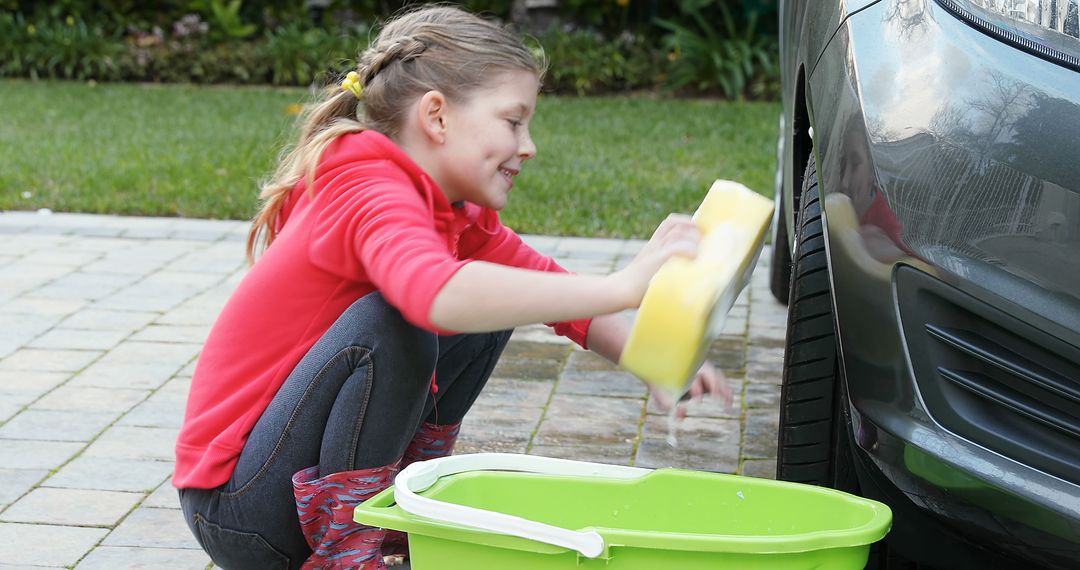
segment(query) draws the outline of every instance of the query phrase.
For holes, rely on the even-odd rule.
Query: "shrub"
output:
[[[25,75],[36,79],[40,77],[75,79],[116,79],[119,75],[119,60],[124,51],[120,33],[106,31],[100,26],[88,24],[80,19],[69,16],[62,21],[42,20],[29,22],[19,14],[0,14],[0,72],[4,75]]]
[[[277,85],[304,85],[309,84],[327,74],[337,74],[345,71],[352,66],[361,48],[361,35],[334,34],[321,28],[313,28],[300,23],[295,23],[266,32],[265,49],[270,65],[271,73],[271,82]]]
[[[231,41],[212,45],[198,53],[196,60],[202,83],[266,84],[270,75],[270,62],[263,45],[258,43],[239,41]]]
[[[241,15],[240,10],[243,4],[243,0],[209,0],[206,4],[209,10],[209,15],[213,22],[213,33],[217,39],[227,38],[234,39],[242,39],[252,36],[258,29],[256,25],[249,22],[245,22]]]
[[[658,19],[657,24],[670,32],[663,40],[670,62],[667,86],[676,90],[688,88],[701,93],[718,93],[730,98],[741,99],[748,95],[758,97],[769,94],[766,89],[776,84],[778,75],[777,44],[774,38],[756,35],[757,17],[756,12],[750,12],[741,27],[737,26],[729,8],[723,3],[715,3],[723,28],[716,28],[703,14],[703,8],[712,4],[711,0],[680,0],[680,5],[685,16],[685,22]]]
[[[168,35],[161,27],[154,26],[147,30],[133,28],[129,30],[126,43],[127,49],[124,74],[126,79],[142,81],[183,82],[198,82],[203,79],[202,54],[212,46],[208,38],[209,26],[194,14],[189,14],[174,22]]]
[[[0,76],[17,76],[26,74],[28,70],[26,49],[28,44],[27,33],[27,23],[20,13],[0,12]]]
[[[658,55],[650,47],[644,37],[627,32],[610,41],[598,32],[587,30],[577,30],[556,25],[537,39],[544,48],[550,67],[546,82],[547,86],[556,91],[575,92],[580,95],[655,86]]]

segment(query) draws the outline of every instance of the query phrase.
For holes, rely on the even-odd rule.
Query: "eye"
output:
[[[518,128],[522,125],[522,121],[518,119],[507,119],[508,123],[510,124],[512,128],[516,130]]]

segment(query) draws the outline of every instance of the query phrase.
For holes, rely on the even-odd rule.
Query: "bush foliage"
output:
[[[336,0],[320,2],[285,0],[168,0],[150,3],[131,0],[62,0],[46,3],[23,0],[0,0],[0,76],[110,81],[307,85],[324,81],[349,69],[379,23],[409,3],[405,0]],[[581,95],[661,88],[680,94],[719,95],[734,99],[772,98],[777,86],[774,0],[561,0],[557,22],[534,38],[544,49],[551,64],[546,83],[550,90]],[[460,3],[469,9],[498,19],[509,20],[512,0],[466,0]]]

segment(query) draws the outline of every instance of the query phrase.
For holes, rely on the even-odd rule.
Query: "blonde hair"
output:
[[[259,241],[265,249],[277,236],[281,210],[293,188],[304,178],[310,191],[318,163],[327,146],[339,136],[368,129],[380,132],[396,140],[403,125],[406,109],[427,91],[438,90],[451,102],[463,102],[473,92],[489,85],[502,71],[528,70],[542,78],[546,67],[542,51],[533,51],[526,47],[519,36],[504,27],[454,7],[430,6],[402,14],[385,25],[376,38],[360,55],[357,71],[363,92],[360,102],[353,92],[341,89],[339,83],[332,83],[302,117],[298,141],[280,162],[271,178],[260,186],[261,209],[253,220],[247,243],[248,260],[252,263]]]

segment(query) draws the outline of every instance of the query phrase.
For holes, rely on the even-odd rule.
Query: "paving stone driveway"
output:
[[[168,480],[173,468],[173,449],[196,356],[216,314],[245,271],[243,252],[247,226],[242,222],[0,212],[0,570],[23,568],[115,569],[119,568],[200,569],[212,567],[182,522],[175,492]],[[740,297],[710,355],[725,371],[737,398],[731,410],[714,401],[694,403],[679,430],[677,449],[666,445],[666,418],[647,399],[646,389],[635,378],[536,325],[517,330],[491,381],[464,423],[458,452],[505,451],[651,467],[670,466],[773,477],[785,310],[768,293],[766,274],[759,265],[751,287]],[[525,236],[528,242],[574,271],[606,273],[626,263],[642,244],[637,241]]]

